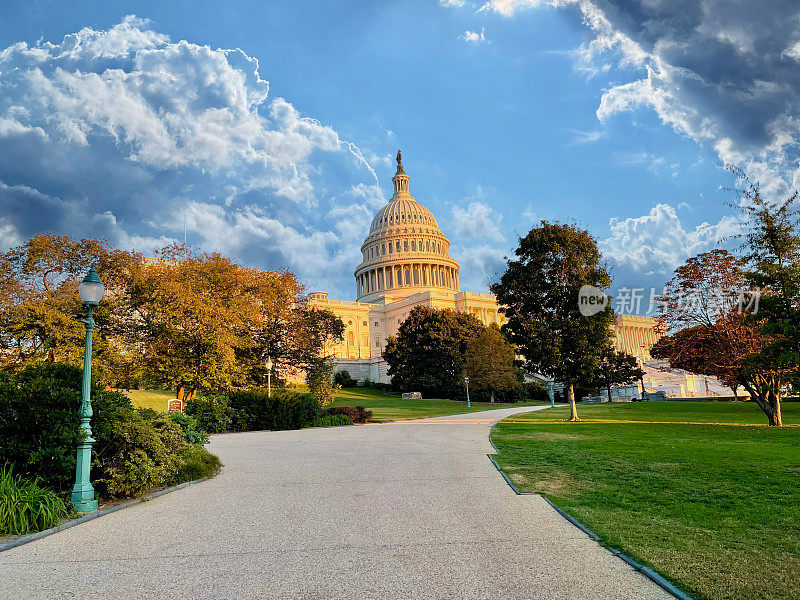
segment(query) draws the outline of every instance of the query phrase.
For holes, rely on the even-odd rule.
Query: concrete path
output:
[[[538,496],[516,496],[485,455],[493,451],[488,439],[491,422],[530,407],[389,424],[279,432],[256,432],[215,436],[210,447],[226,465],[215,479],[180,490],[0,554],[0,596],[9,600],[78,598],[89,599],[339,599],[569,599],[658,600],[672,597],[569,524]]]

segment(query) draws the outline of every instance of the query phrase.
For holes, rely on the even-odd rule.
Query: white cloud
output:
[[[452,208],[453,223],[456,235],[463,239],[475,239],[501,241],[505,239],[499,230],[498,225],[502,219],[501,215],[495,213],[491,207],[481,201],[472,201],[464,208],[457,205]]]
[[[480,32],[478,32],[467,30],[463,34],[458,37],[468,43],[472,43],[476,44],[486,42],[485,32],[485,28],[482,28]]]
[[[464,6],[466,0],[439,0],[439,4],[444,7],[460,8]]]
[[[596,116],[603,122],[622,112],[652,109],[663,123],[703,145],[712,146],[721,161],[742,167],[751,178],[760,182],[766,196],[784,195],[800,187],[800,107],[795,100],[800,94],[800,77],[796,68],[800,55],[797,27],[800,11],[796,0],[775,0],[769,3],[739,3],[734,11],[727,0],[677,0],[670,2],[647,0],[489,0],[479,9],[510,17],[527,8],[576,6],[593,38],[572,51],[577,69],[591,76],[599,76],[614,67],[638,74],[632,82],[613,82],[601,97]]]
[[[702,223],[691,229],[685,229],[674,208],[666,204],[656,204],[647,215],[623,219],[613,218],[609,222],[610,236],[598,242],[604,255],[630,276],[641,277],[657,275],[662,284],[680,264],[690,257],[715,247],[741,232],[741,221],[733,216],[725,215],[716,224]]]
[[[624,166],[634,167],[643,166],[656,176],[668,175],[674,178],[678,178],[680,167],[679,163],[670,162],[664,157],[645,151],[639,151],[637,152],[619,152],[615,153],[615,157],[620,164]]]
[[[604,132],[597,130],[588,131],[576,129],[570,129],[569,131],[573,135],[573,139],[566,145],[570,146],[587,144],[597,142],[602,136]]]
[[[476,247],[466,247],[458,245],[451,245],[450,253],[458,262],[460,266],[459,274],[460,286],[461,290],[485,293],[489,292],[489,284],[496,282],[505,270],[506,263],[504,259],[505,253],[502,249],[484,245]]]
[[[479,11],[489,11],[497,13],[507,17],[514,15],[517,11],[527,9],[550,5],[557,5],[567,3],[557,0],[489,0],[480,7]]]
[[[8,218],[0,218],[0,250],[3,251],[21,244],[23,240],[22,238],[17,232],[14,226]]]
[[[366,157],[375,155],[340,137],[334,129],[302,113],[287,99],[272,95],[257,59],[238,49],[216,49],[183,40],[174,42],[137,17],[126,17],[121,23],[100,31],[88,27],[65,36],[60,42],[16,43],[0,52],[0,242],[11,243],[38,231],[51,230],[83,236],[106,236],[122,247],[132,247],[145,252],[183,235],[183,214],[188,215],[190,240],[254,266],[269,268],[289,267],[306,280],[349,295],[351,271],[358,258],[358,244],[352,244],[354,232],[383,201],[375,171]],[[13,179],[18,186],[1,183]]]

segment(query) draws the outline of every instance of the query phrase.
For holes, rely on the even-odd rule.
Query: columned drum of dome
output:
[[[449,241],[442,233],[431,211],[417,201],[409,192],[409,177],[403,170],[400,153],[398,151],[396,175],[392,178],[395,192],[388,204],[378,211],[372,222],[369,233],[362,247],[362,261],[355,271],[357,302],[376,302],[387,296],[391,296],[393,301],[423,291],[438,290],[459,292],[458,263],[449,256]]]

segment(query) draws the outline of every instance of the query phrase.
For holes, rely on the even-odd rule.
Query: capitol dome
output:
[[[393,300],[419,292],[439,289],[455,292],[459,290],[458,276],[459,266],[449,255],[449,242],[440,230],[436,220],[431,211],[417,201],[409,192],[409,178],[403,170],[400,151],[397,157],[397,172],[393,178],[394,192],[392,199],[377,212],[371,224],[369,233],[361,248],[363,261],[355,271],[358,301],[374,302],[391,295]]]

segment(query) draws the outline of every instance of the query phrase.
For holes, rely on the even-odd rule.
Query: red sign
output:
[[[169,401],[168,408],[168,412],[172,413],[173,412],[183,412],[183,402],[178,399],[173,399]]]

